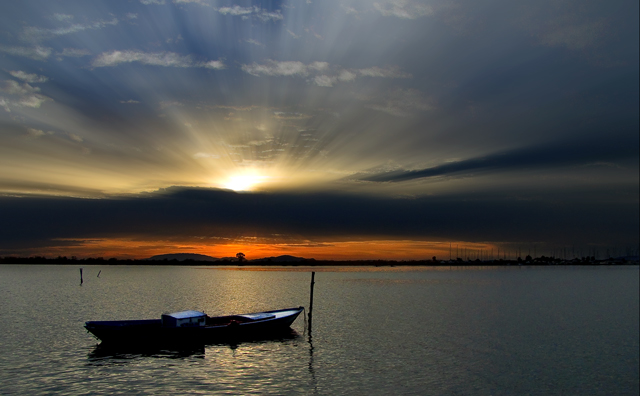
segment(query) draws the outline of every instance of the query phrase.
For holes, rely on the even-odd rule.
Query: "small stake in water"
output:
[[[83,283],[83,268],[80,268],[80,273],[81,281],[80,285],[84,284]]]
[[[309,327],[309,332],[311,332],[312,326],[312,320],[313,300],[314,284],[315,284],[314,280],[315,276],[315,272],[312,272],[311,282],[310,289],[310,301],[308,317]]]
[[[97,276],[99,279],[101,271],[101,270],[100,270]]]

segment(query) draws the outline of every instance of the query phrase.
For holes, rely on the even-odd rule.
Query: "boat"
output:
[[[219,342],[231,339],[262,338],[288,329],[305,308],[301,307],[236,315],[210,317],[203,312],[191,310],[172,313],[162,314],[160,319],[101,321],[87,321],[84,327],[104,344],[124,344],[133,345],[166,344],[202,344]]]

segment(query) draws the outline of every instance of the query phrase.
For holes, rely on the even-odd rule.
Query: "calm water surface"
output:
[[[105,350],[82,327],[86,320],[157,318],[164,312],[195,309],[214,315],[308,306],[310,273],[302,271],[257,271],[179,267],[146,267],[100,266],[84,268],[84,284],[80,287],[78,266],[16,266],[0,266],[0,394],[376,394],[490,395],[523,394],[606,394],[637,395],[639,391],[639,267],[590,268],[586,267],[437,269],[336,269],[316,273],[313,326],[310,334],[301,316],[293,325],[294,332],[286,338],[236,344],[216,344],[190,350],[121,351]]]

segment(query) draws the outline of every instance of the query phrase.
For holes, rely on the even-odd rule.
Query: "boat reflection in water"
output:
[[[90,364],[95,366],[110,365],[125,365],[137,359],[144,358],[184,359],[186,358],[195,359],[203,359],[205,356],[205,345],[195,346],[188,346],[188,345],[172,347],[162,347],[144,346],[136,347],[132,345],[111,345],[102,343],[98,345],[88,354],[87,358]]]
[[[202,343],[183,343],[155,344],[145,343],[141,344],[105,342],[99,344],[88,354],[87,358],[92,365],[117,364],[125,364],[139,358],[186,359],[205,359],[206,346],[213,347],[217,346],[228,347],[233,350],[241,346],[256,346],[266,342],[285,342],[299,339],[303,336],[292,328],[284,328],[259,335],[247,335],[222,339],[216,342]]]

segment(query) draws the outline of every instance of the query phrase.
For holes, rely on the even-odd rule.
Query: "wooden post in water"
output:
[[[83,268],[80,268],[80,273],[81,281],[80,285],[84,284],[83,283]]]
[[[313,302],[314,286],[315,282],[314,280],[315,276],[315,272],[312,272],[311,282],[310,287],[310,300],[308,317],[309,327],[309,332],[311,332],[312,326],[312,318]]]

